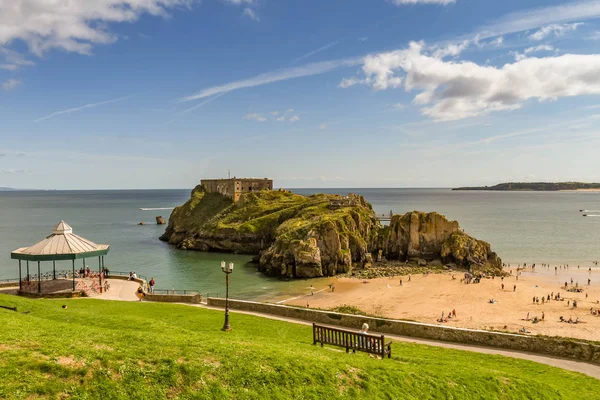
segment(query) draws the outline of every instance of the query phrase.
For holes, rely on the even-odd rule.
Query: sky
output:
[[[240,177],[271,177],[275,187],[445,187],[494,184],[507,181],[600,181],[600,0],[563,1],[509,0],[0,0],[0,186],[43,189],[109,189],[192,188],[203,178]]]

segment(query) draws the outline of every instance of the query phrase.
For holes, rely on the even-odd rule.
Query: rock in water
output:
[[[369,250],[381,226],[376,218],[370,205],[362,197],[354,195],[343,196],[319,194],[311,196],[303,196],[283,191],[262,191],[245,193],[235,205],[230,199],[215,193],[207,193],[199,186],[192,191],[191,199],[182,206],[175,208],[169,219],[169,224],[161,239],[181,248],[207,251],[212,250],[251,254],[259,254],[259,269],[269,276],[300,278],[327,276],[348,272],[354,267],[362,267],[370,263],[371,257]]]
[[[173,210],[166,230],[160,239],[183,249],[206,251],[220,251],[255,255],[259,270],[270,276],[293,278],[310,278],[350,272],[354,268],[372,268],[374,253],[378,259],[412,261],[424,264],[437,260],[470,269],[488,269],[495,272],[501,272],[501,260],[492,252],[489,244],[464,234],[456,221],[448,221],[444,216],[437,213],[412,212],[393,216],[389,227],[382,227],[371,206],[363,197],[351,194],[347,196],[321,194],[302,196],[286,191],[261,191],[246,193],[235,203],[230,199],[217,193],[207,193],[200,184],[192,191],[190,200]]]
[[[476,239],[463,232],[457,221],[449,221],[442,215],[434,212],[428,213],[414,211],[405,214],[393,216],[389,227],[383,241],[387,259],[405,260],[417,262],[439,260],[447,264],[454,264],[460,267],[469,269],[484,270],[490,272],[500,272],[502,268],[502,260],[492,251],[489,243]]]
[[[156,222],[158,225],[162,225],[166,224],[166,220],[161,216],[157,216],[156,218]]]

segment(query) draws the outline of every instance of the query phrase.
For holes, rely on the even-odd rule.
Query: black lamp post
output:
[[[226,297],[225,318],[224,325],[221,331],[230,331],[231,327],[229,321],[228,295],[229,281],[229,274],[233,273],[234,265],[231,261],[227,266],[226,261],[221,261],[221,267],[222,271],[226,274]]]

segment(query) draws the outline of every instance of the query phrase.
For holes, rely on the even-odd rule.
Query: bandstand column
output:
[[[29,283],[30,279],[29,266],[29,262],[27,259],[26,263],[27,271],[26,269],[27,274],[26,278]]]
[[[38,261],[38,293],[41,293],[41,274],[40,265],[40,261]]]
[[[102,294],[102,277],[101,260],[101,256],[99,256],[98,259],[99,277],[100,294],[101,292]]]
[[[73,291],[75,291],[76,284],[75,283],[75,261],[73,258],[72,263],[72,283]]]
[[[19,260],[19,289],[22,290],[22,273],[21,264],[21,260]]]
[[[55,260],[53,260],[53,280],[56,280],[56,275],[55,264]]]

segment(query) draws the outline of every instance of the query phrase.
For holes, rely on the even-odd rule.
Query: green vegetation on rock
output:
[[[166,399],[383,399],[594,399],[600,391],[600,381],[587,376],[523,360],[406,343],[393,343],[393,359],[375,360],[363,353],[347,354],[342,350],[330,347],[312,346],[312,327],[235,313],[231,317],[233,332],[222,332],[223,312],[180,305],[107,301],[90,299],[68,300],[68,309],[62,309],[63,300],[32,300],[0,294],[0,304],[18,307],[19,313],[0,308],[0,399]]]
[[[192,191],[190,200],[173,211],[167,228],[161,239],[181,249],[245,253],[255,255],[260,270],[271,276],[290,278],[312,278],[368,270],[374,265],[373,257],[381,251],[386,260],[416,261],[420,267],[436,260],[468,269],[477,269],[497,273],[501,270],[501,260],[492,252],[489,244],[471,237],[462,232],[456,221],[448,221],[444,216],[437,213],[412,212],[393,216],[389,227],[382,227],[371,206],[363,197],[352,194],[346,196],[325,194],[304,196],[285,191],[260,191],[243,194],[237,204],[218,194],[205,192],[201,185]]]

